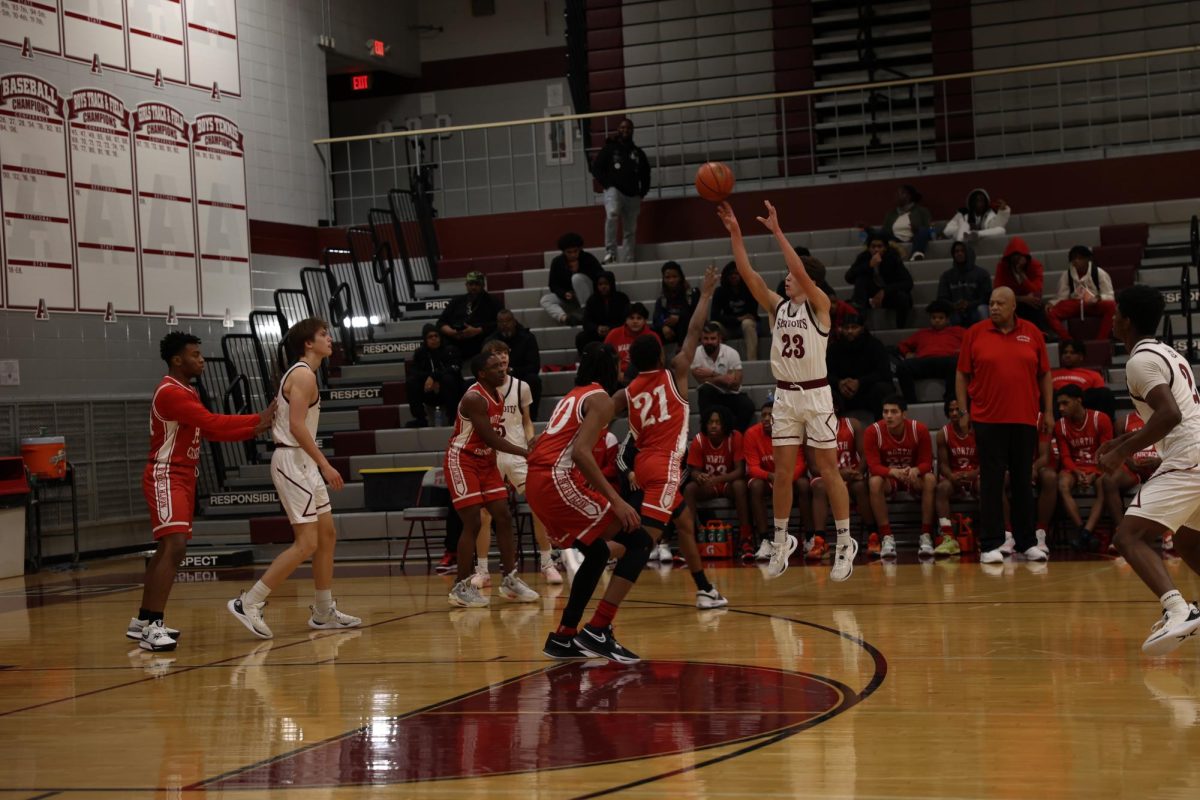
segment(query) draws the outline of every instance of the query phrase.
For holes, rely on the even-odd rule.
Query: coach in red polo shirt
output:
[[[980,465],[980,499],[982,522],[981,563],[1003,562],[1004,520],[1003,498],[1006,472],[1010,473],[1012,525],[1017,548],[1030,560],[1045,561],[1049,554],[1035,543],[1031,469],[1037,447],[1038,410],[1043,412],[1043,424],[1048,434],[1053,421],[1051,374],[1043,335],[1034,324],[1016,316],[1016,297],[1011,289],[1004,287],[993,290],[989,304],[990,319],[977,323],[967,331],[957,365],[956,390],[959,408],[970,408]]]

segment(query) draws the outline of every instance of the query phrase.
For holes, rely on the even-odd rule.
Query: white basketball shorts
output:
[[[1163,470],[1155,474],[1141,487],[1127,509],[1125,513],[1159,523],[1174,533],[1183,527],[1200,531],[1200,467],[1194,466],[1189,468]]]
[[[497,452],[496,456],[498,469],[502,477],[506,481],[520,494],[525,494],[528,467],[526,458],[507,453]]]
[[[315,462],[299,447],[277,447],[272,455],[271,474],[281,505],[292,524],[315,522],[320,514],[331,513],[331,506],[326,485]]]
[[[831,391],[828,385],[817,389],[805,390],[777,388],[772,413],[772,440],[775,445],[805,444],[817,449],[836,449],[838,423],[833,406]]]

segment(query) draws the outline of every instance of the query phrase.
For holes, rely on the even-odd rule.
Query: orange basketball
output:
[[[721,162],[707,162],[699,167],[696,173],[695,184],[697,190],[701,197],[712,202],[721,202],[733,191],[735,180],[732,170],[725,164]]]

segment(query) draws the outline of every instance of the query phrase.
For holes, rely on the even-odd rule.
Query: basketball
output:
[[[707,162],[698,168],[695,179],[695,186],[701,197],[712,202],[720,202],[726,199],[732,192],[735,184],[735,180],[732,170],[725,164],[721,162]]]

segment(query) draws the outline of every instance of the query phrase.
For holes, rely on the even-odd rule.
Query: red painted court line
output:
[[[71,701],[120,688],[163,679],[199,669],[211,667],[248,657],[250,652],[230,657],[179,669],[158,677],[147,677],[111,686],[80,693],[67,697],[43,702],[7,711],[0,712],[1,717]],[[362,626],[355,630],[363,630],[423,615],[429,611],[419,611],[414,613]],[[306,638],[271,648],[272,653],[298,645],[311,643],[311,640]]]
[[[118,30],[123,30],[122,25],[113,21],[89,16],[74,11],[64,10],[64,16],[93,24],[111,28]]]

